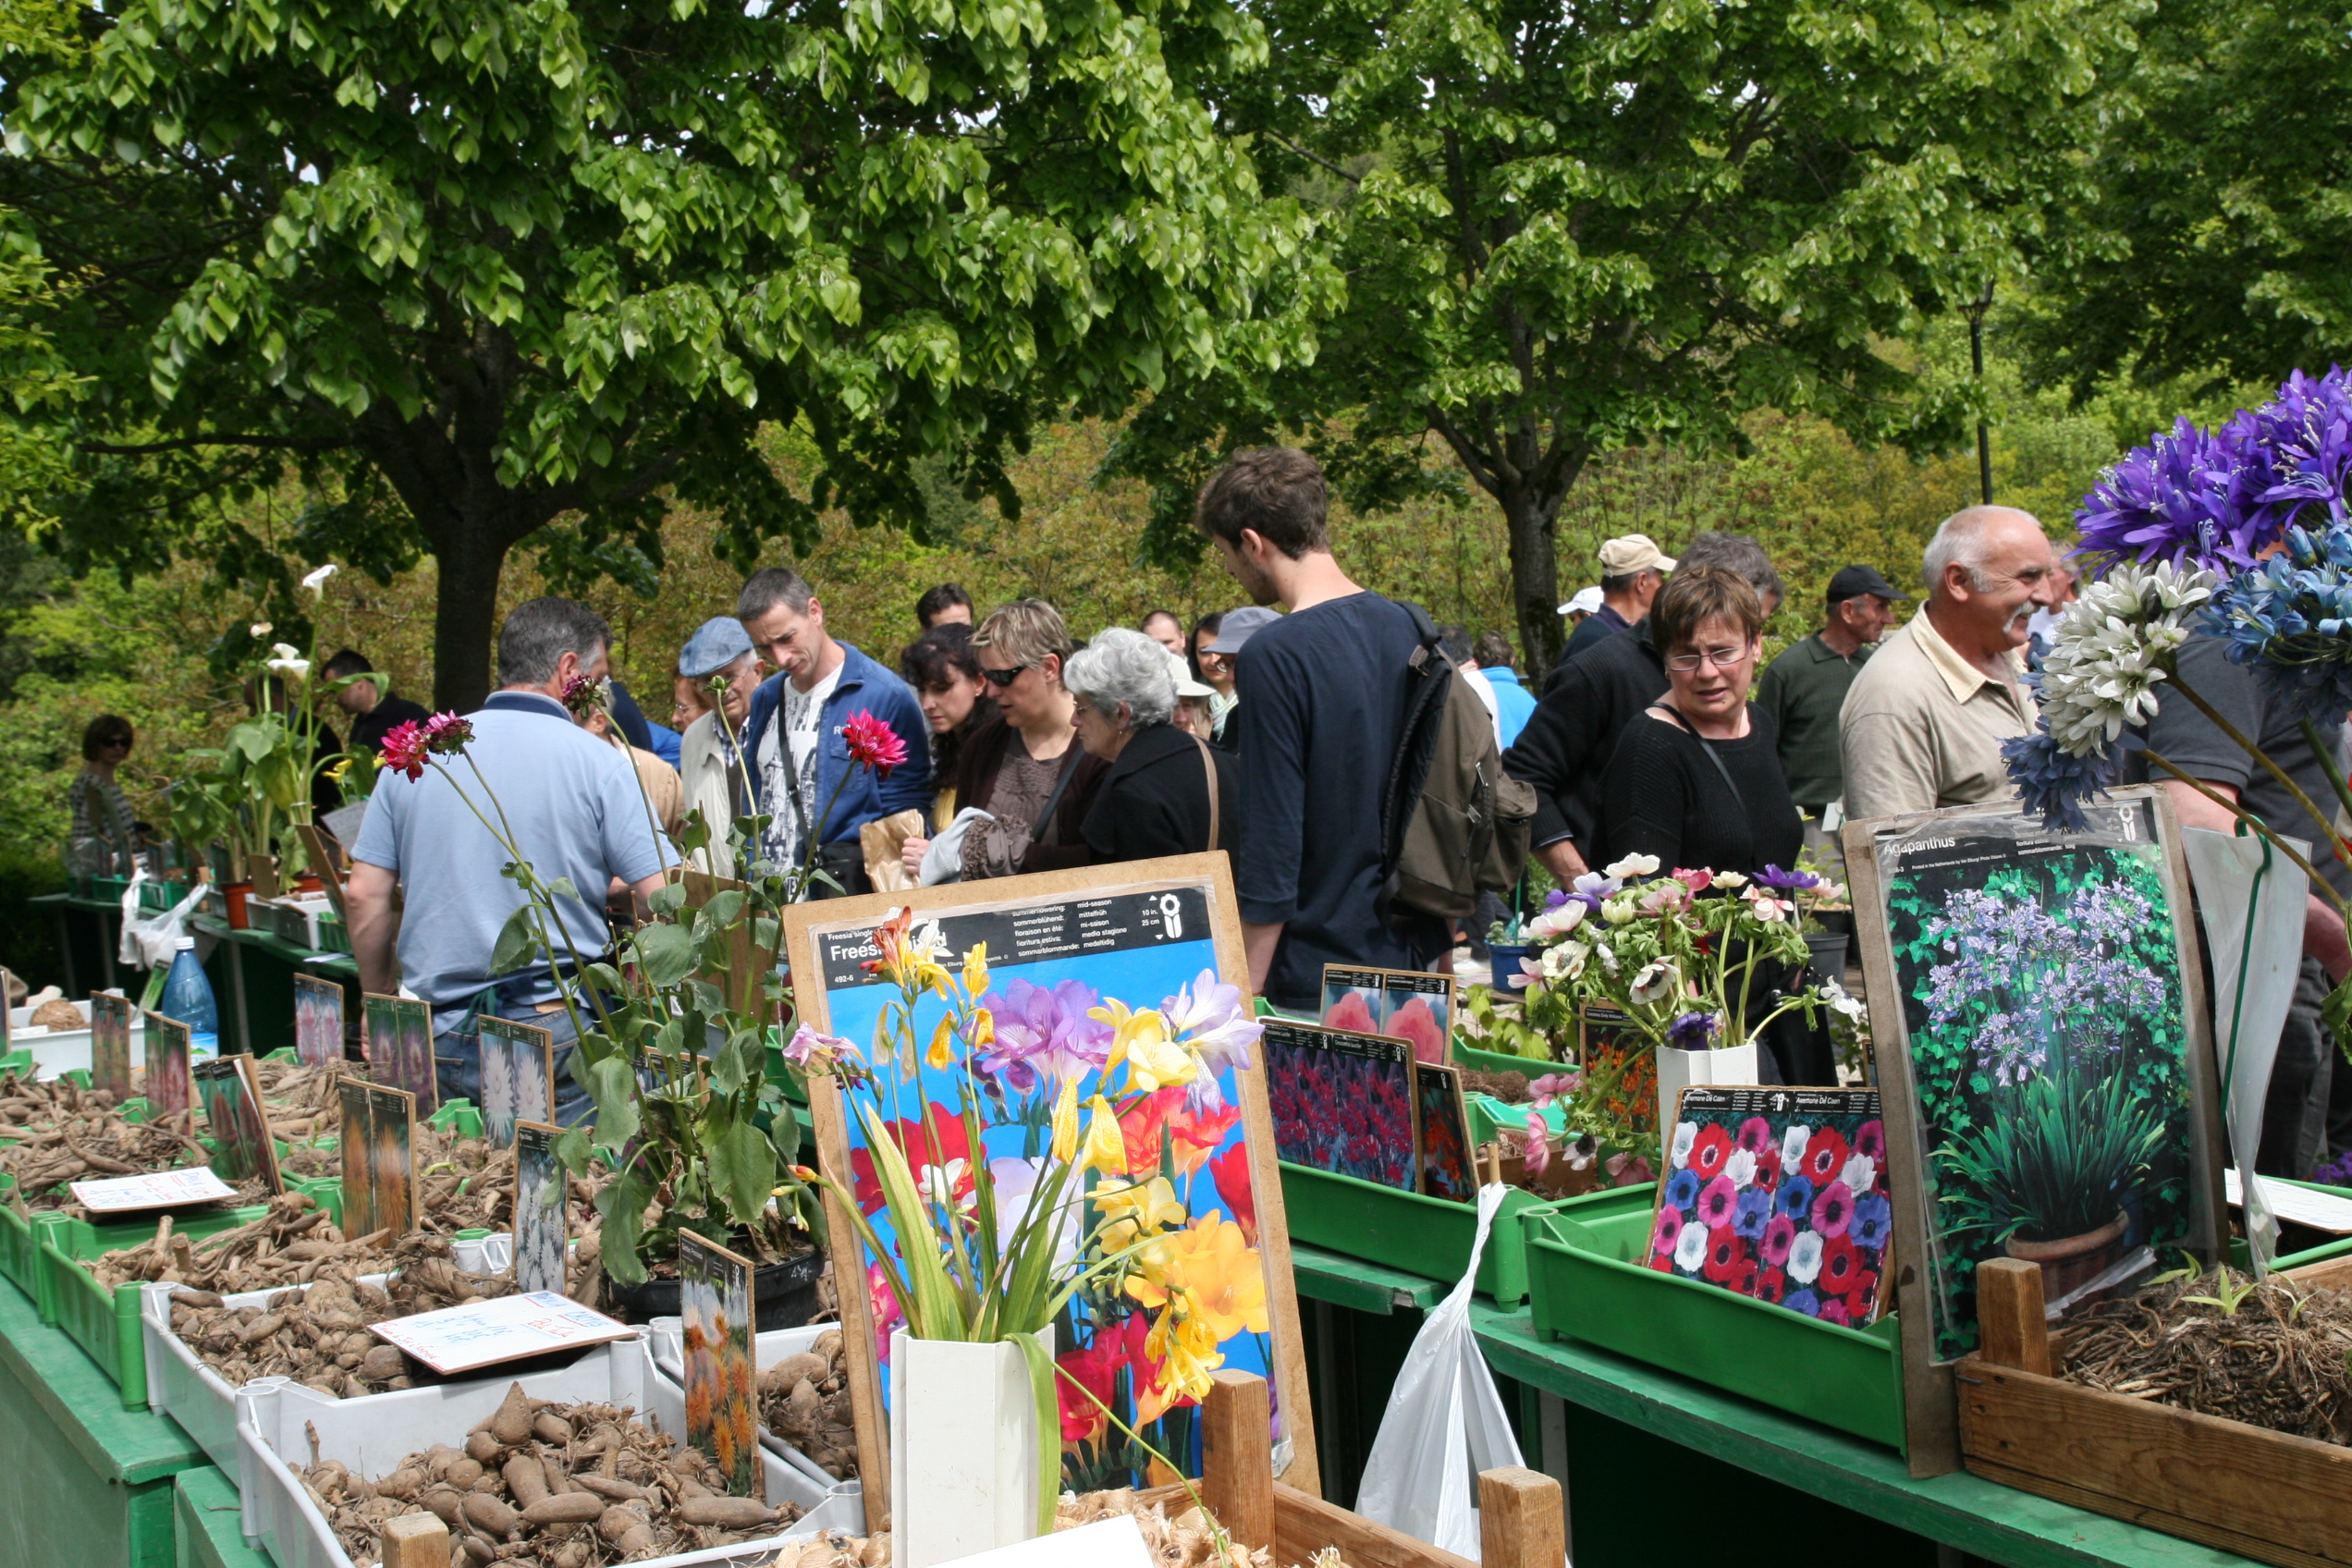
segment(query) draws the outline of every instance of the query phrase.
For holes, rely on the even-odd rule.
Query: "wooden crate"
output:
[[[2004,1259],[1980,1265],[1978,1272],[1982,1348],[1956,1367],[1961,1446],[1966,1469],[2005,1485],[2285,1568],[2330,1568],[2352,1563],[2352,1449],[2072,1384],[2052,1376],[2039,1266]],[[2337,1288],[2352,1285],[2352,1263],[2338,1258],[2289,1273],[2301,1285]]]

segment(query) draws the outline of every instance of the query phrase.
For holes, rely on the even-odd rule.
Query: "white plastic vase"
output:
[[[1752,1041],[1741,1046],[1710,1050],[1685,1050],[1669,1047],[1656,1047],[1659,1098],[1659,1124],[1662,1140],[1670,1141],[1680,1091],[1685,1086],[1716,1084],[1752,1085],[1758,1083],[1758,1047]]]
[[[1025,1356],[1012,1342],[974,1343],[916,1339],[899,1329],[891,1337],[889,1430],[893,1562],[900,1568],[925,1568],[1036,1537],[1041,1459],[1036,1399]]]

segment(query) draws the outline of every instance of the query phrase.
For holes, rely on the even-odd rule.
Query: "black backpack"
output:
[[[1517,885],[1527,852],[1537,799],[1532,787],[1505,774],[1490,709],[1463,685],[1429,617],[1418,605],[1398,601],[1415,621],[1417,643],[1411,657],[1404,726],[1382,793],[1382,920],[1392,925],[1415,914],[1459,920],[1474,914],[1481,893],[1507,894]]]

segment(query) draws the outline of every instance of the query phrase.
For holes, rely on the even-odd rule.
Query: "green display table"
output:
[[[9,1285],[0,1284],[0,1562],[18,1568],[175,1568],[175,1478],[206,1464],[201,1450],[167,1417],[123,1410],[119,1394],[92,1362],[59,1331],[41,1326],[32,1303]]]
[[[1526,1463],[1562,1478],[1568,1490],[1572,1550],[1577,1568],[1623,1568],[1663,1562],[1705,1540],[1732,1547],[1750,1567],[1819,1561],[1824,1542],[1836,1541],[1838,1555],[1893,1564],[1938,1562],[1938,1546],[2013,1568],[2241,1568],[2248,1560],[1961,1474],[1914,1480],[1900,1454],[1645,1365],[1570,1341],[1539,1341],[1526,1311],[1504,1312],[1474,1301],[1473,1325],[1508,1407],[1517,1398]],[[1306,1324],[1322,1438],[1332,1373],[1354,1381],[1352,1404],[1367,1447],[1400,1355],[1425,1311],[1451,1288],[1301,1246],[1293,1249],[1297,1291],[1313,1307]],[[1333,1436],[1348,1441],[1344,1417]]]
[[[242,1049],[259,1056],[294,1045],[294,974],[299,972],[340,983],[346,991],[346,1018],[360,1016],[360,981],[355,961],[346,953],[317,953],[268,933],[251,929],[234,930],[213,915],[196,915],[190,921],[191,930],[217,939],[214,967],[221,970],[225,954],[226,990],[216,988],[225,1048]]]
[[[116,954],[119,944],[121,917],[118,900],[89,898],[68,893],[54,893],[28,899],[27,905],[49,912],[55,926],[61,975],[26,978],[36,986],[53,981],[60,986],[64,996],[77,999],[97,991],[128,984],[125,977],[133,974],[116,963]]]
[[[241,1535],[239,1497],[234,1484],[217,1468],[204,1466],[181,1472],[175,1481],[175,1520],[176,1568],[271,1568],[272,1561],[264,1551],[247,1546]]]

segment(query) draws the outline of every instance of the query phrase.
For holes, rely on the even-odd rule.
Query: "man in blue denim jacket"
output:
[[[895,674],[826,631],[823,607],[805,581],[786,568],[766,568],[754,574],[741,592],[737,612],[754,645],[778,670],[753,693],[744,736],[759,809],[772,817],[762,848],[778,864],[808,864],[813,836],[818,864],[852,893],[868,890],[859,847],[861,825],[907,810],[925,811],[931,799],[926,726],[913,691]],[[908,759],[883,777],[853,764],[841,733],[845,721],[863,711],[887,723],[906,745]]]

